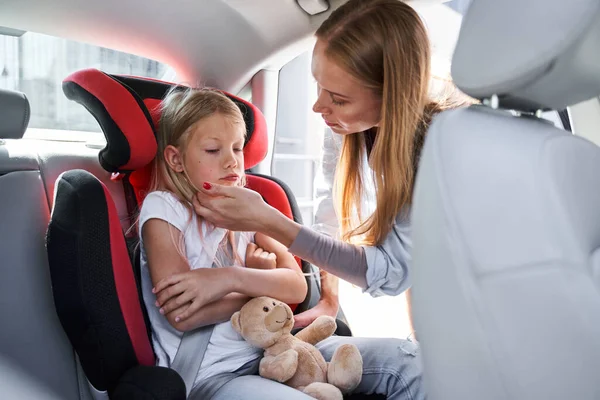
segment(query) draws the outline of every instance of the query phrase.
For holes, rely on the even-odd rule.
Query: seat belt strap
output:
[[[194,385],[194,382],[200,368],[213,331],[216,325],[212,324],[184,333],[176,354],[171,366],[182,378],[186,387],[186,396],[188,396]],[[216,260],[220,261],[223,266],[230,259],[222,247],[219,247],[215,256],[215,261],[213,261],[212,268],[218,268]],[[239,244],[239,232],[235,232],[234,242]],[[228,249],[230,253],[234,250],[228,241]]]

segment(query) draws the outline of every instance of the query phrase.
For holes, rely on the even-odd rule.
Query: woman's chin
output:
[[[330,130],[331,129],[333,133],[340,135],[344,135],[343,136],[352,134],[357,132],[351,131],[347,130],[349,129],[344,128],[339,125],[333,125],[335,126],[330,126]]]

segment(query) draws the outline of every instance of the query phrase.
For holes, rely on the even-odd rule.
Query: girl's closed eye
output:
[[[336,99],[332,97],[332,104],[333,104],[337,106],[342,106],[346,104],[348,102],[346,101],[340,100],[336,100]]]
[[[206,149],[205,152],[211,154],[215,154],[219,152],[219,149]]]

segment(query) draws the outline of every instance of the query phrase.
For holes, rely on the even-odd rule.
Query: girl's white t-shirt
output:
[[[201,226],[203,234],[201,239],[196,213],[192,213],[191,220],[189,211],[173,194],[163,191],[155,191],[147,195],[141,207],[139,222],[139,233],[141,248],[141,280],[144,303],[147,309],[152,331],[152,344],[157,357],[157,365],[170,368],[182,338],[183,334],[171,326],[165,316],[161,315],[155,304],[156,296],[152,292],[153,285],[150,276],[147,257],[141,232],[145,222],[154,218],[164,220],[184,234],[185,254],[192,269],[201,268],[211,268],[219,244],[224,239],[226,231],[220,228],[211,228],[204,221]],[[195,383],[223,372],[233,372],[248,362],[259,358],[263,351],[248,344],[233,328],[230,321],[215,324],[214,329]],[[242,232],[239,237],[237,251],[244,264],[247,245],[254,240],[254,233]],[[175,229],[173,239],[177,240]]]

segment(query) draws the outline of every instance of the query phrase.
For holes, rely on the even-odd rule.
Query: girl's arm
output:
[[[271,270],[251,269],[247,268],[239,272],[238,277],[238,291],[253,297],[268,296],[289,304],[299,303],[304,300],[307,292],[307,287],[306,280],[293,255],[289,252],[285,246],[271,238],[261,233],[255,233],[255,241],[258,246],[267,251],[276,255],[277,265],[277,269]]]
[[[178,308],[167,314],[167,318],[173,327],[182,332],[190,331],[198,328],[204,326],[228,321],[234,313],[240,310],[250,299],[250,297],[239,293],[231,293],[218,300],[208,304],[192,314],[190,318],[176,320],[178,315],[189,309],[190,303]]]
[[[186,258],[177,250],[176,243],[182,242],[182,232],[164,220],[156,219],[150,219],[143,225],[142,234],[144,245],[148,259],[148,265],[153,285],[169,276],[181,273],[190,272],[190,268]],[[248,301],[249,297],[239,293],[231,293],[226,284],[219,287],[218,281],[214,286],[221,295],[219,299],[208,304],[194,313],[193,318],[183,321],[176,320],[176,313],[162,311],[169,322],[174,328],[180,331],[186,331],[207,325],[228,320],[234,312],[239,311],[244,304]],[[188,302],[184,304],[176,304],[177,311],[181,312],[187,309],[192,304]],[[227,276],[223,274],[221,281],[227,280]]]
[[[301,303],[305,298],[307,291],[306,281],[292,254],[282,245],[274,240],[262,234],[255,235],[256,244],[266,251],[277,254],[277,268],[269,270],[245,268],[244,267],[202,268],[170,276],[160,281],[154,288],[158,302],[168,315],[173,315],[176,322],[190,326],[194,326],[193,321],[195,314],[211,303],[224,290],[241,294],[251,297],[268,296],[289,304]],[[187,308],[181,306],[189,304]]]

